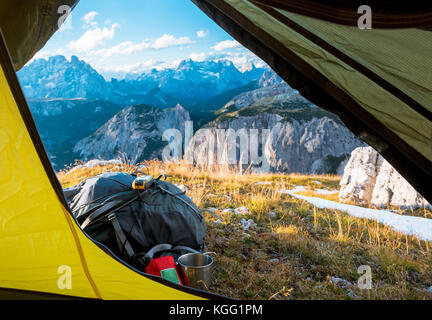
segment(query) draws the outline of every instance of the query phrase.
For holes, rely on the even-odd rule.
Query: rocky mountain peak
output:
[[[79,141],[74,148],[74,152],[84,159],[91,159],[101,157],[105,159],[117,158],[121,153],[126,154],[129,159],[134,162],[138,162],[146,159],[161,158],[162,150],[169,143],[163,140],[163,134],[168,129],[174,129],[179,130],[184,138],[185,132],[185,123],[190,120],[189,113],[179,104],[172,108],[161,109],[142,104],[125,108],[108,121],[99,129],[93,134]]]

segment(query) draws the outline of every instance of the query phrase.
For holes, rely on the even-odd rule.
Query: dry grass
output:
[[[308,186],[304,194],[323,197],[332,200],[337,200],[337,195],[318,195],[313,193],[313,188],[338,189],[339,180],[337,176],[267,174],[263,175],[241,174],[239,170],[226,168],[199,168],[181,164],[150,161],[145,163],[150,174],[156,176],[165,172],[170,182],[187,186],[189,195],[201,209],[214,207],[223,219],[221,224],[211,215],[206,215],[208,230],[206,241],[207,251],[213,251],[217,254],[211,291],[239,299],[431,299],[431,294],[424,290],[432,285],[432,274],[431,243],[398,233],[386,226],[373,221],[352,217],[342,212],[318,209],[306,202],[278,192],[299,185]],[[59,177],[64,187],[71,186],[87,177],[108,171],[139,172],[138,167],[126,164],[91,168],[81,168],[68,173],[60,172]],[[373,286],[370,290],[358,289],[357,281],[361,275],[357,271],[360,265],[371,266]],[[243,206],[249,208],[250,213],[238,215],[222,211],[227,208],[237,208]],[[240,222],[241,218],[254,220],[258,225],[245,232]],[[331,277],[343,278],[351,283],[347,285],[334,284]],[[432,217],[426,209],[421,216]],[[147,174],[147,169],[141,169],[143,174]],[[274,217],[269,216],[269,212],[274,212]]]

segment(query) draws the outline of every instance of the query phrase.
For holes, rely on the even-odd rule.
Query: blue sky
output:
[[[140,72],[154,68],[162,68],[176,65],[180,60],[188,58],[199,61],[206,59],[229,59],[240,68],[252,62],[261,67],[264,63],[233,39],[201,11],[190,0],[81,0],[64,23],[62,27],[37,54],[34,58],[46,58],[50,56],[60,54],[64,55],[69,59],[71,55],[75,55],[89,63],[97,70],[105,75],[128,72]]]

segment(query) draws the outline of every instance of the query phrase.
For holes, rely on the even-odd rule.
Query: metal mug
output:
[[[207,254],[214,254],[214,252],[207,252],[203,254],[199,253],[191,253],[185,254],[179,257],[178,262],[179,267],[183,283],[188,286],[200,289],[209,290],[211,283],[211,271],[214,263],[214,259]]]

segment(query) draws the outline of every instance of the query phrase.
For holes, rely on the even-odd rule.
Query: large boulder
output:
[[[393,206],[398,207],[407,208],[432,207],[382,156],[380,156],[372,147],[359,147],[354,150],[344,170],[344,174],[340,183],[341,187],[339,195],[339,201],[344,202],[370,206],[383,207]]]

